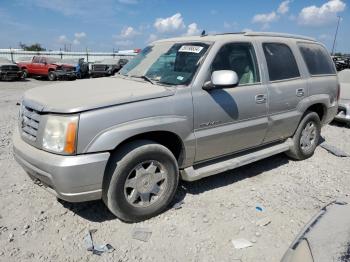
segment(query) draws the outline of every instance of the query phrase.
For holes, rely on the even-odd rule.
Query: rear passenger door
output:
[[[297,109],[299,102],[307,96],[307,82],[302,77],[295,54],[297,50],[294,49],[297,47],[280,42],[263,42],[261,46],[265,57],[268,85],[267,84],[269,101],[268,107],[269,127],[264,140],[264,143],[285,139],[293,134],[297,126],[301,116]]]

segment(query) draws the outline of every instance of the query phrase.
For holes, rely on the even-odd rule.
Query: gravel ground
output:
[[[182,183],[175,200],[184,202],[181,209],[171,209],[159,216],[139,224],[125,224],[111,215],[101,201],[77,204],[71,204],[60,201],[38,186],[33,184],[22,169],[13,159],[11,136],[16,123],[18,109],[16,105],[24,91],[36,86],[50,84],[49,82],[29,79],[21,82],[0,82],[0,261],[270,261],[279,261],[293,239],[306,222],[324,205],[335,199],[348,197],[350,186],[350,158],[337,158],[319,147],[312,158],[301,162],[294,162],[281,154],[238,169],[192,183]],[[324,127],[322,135],[327,142],[350,153],[350,129],[340,125],[333,124]],[[115,252],[102,254],[99,258],[84,249],[83,239],[88,229],[96,229],[93,238],[97,244],[109,243],[115,248]],[[148,242],[142,242],[133,238],[132,233],[135,228],[145,228],[153,232]],[[244,238],[252,242],[254,246],[241,250],[234,249],[231,241],[238,238]],[[256,211],[258,205],[264,211]]]

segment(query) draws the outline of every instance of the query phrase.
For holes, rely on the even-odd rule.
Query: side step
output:
[[[288,151],[292,144],[292,140],[288,138],[285,142],[278,144],[272,146],[270,145],[264,148],[235,155],[228,158],[221,159],[214,161],[210,161],[199,166],[195,167],[192,166],[180,171],[182,179],[186,181],[193,181],[197,180],[220,173],[240,167],[254,162],[283,152]]]

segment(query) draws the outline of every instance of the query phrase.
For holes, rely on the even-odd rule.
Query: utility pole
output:
[[[332,51],[332,57],[334,54],[335,48],[337,35],[338,33],[339,26],[341,18],[341,16],[338,16],[338,20],[336,30],[333,44]]]

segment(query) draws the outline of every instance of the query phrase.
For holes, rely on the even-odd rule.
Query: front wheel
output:
[[[303,160],[308,158],[312,156],[318,144],[320,138],[321,132],[321,122],[319,117],[317,113],[313,112],[307,112],[302,120],[299,125],[294,135],[292,140],[293,144],[289,151],[285,153],[293,159],[298,160]]]
[[[29,77],[29,74],[27,69],[23,69],[22,72],[23,70],[22,77],[24,79],[25,79]]]
[[[154,142],[146,140],[139,140],[126,145],[114,155],[113,154],[107,169],[103,186],[103,199],[109,210],[119,218],[128,222],[138,222],[150,218],[159,214],[165,210],[172,200],[175,194],[178,184],[179,178],[179,174],[177,162],[170,150],[163,146]]]
[[[56,75],[54,71],[50,71],[48,74],[48,79],[51,81],[55,81],[56,79]]]

